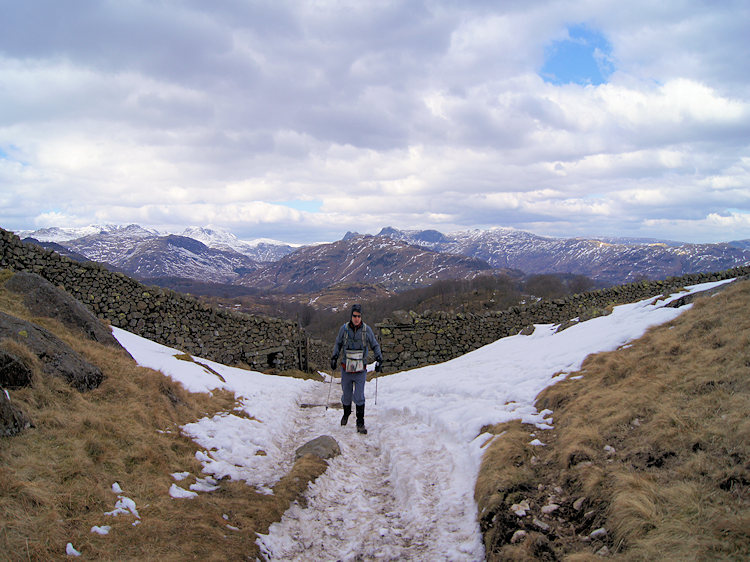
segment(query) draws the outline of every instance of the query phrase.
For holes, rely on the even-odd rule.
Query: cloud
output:
[[[498,225],[538,230],[539,234],[638,235],[639,229],[658,237],[660,227],[673,238],[750,238],[750,228],[742,218],[750,209],[748,151],[750,104],[744,66],[749,54],[742,23],[750,11],[742,2],[708,6],[698,2],[624,4],[489,2],[424,2],[219,3],[208,9],[200,2],[77,3],[63,7],[59,2],[16,3],[7,7],[0,25],[0,224],[8,229],[111,221],[182,230],[186,224],[213,224],[250,237],[269,236],[297,242],[338,237],[348,230],[375,232],[387,225],[447,230]],[[566,44],[582,46],[587,61],[606,65],[599,77],[544,81],[552,50]],[[564,60],[553,72],[577,70]]]

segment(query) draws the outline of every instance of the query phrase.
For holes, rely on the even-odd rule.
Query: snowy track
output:
[[[451,505],[451,493],[442,498],[441,491],[455,488],[450,481],[454,467],[452,456],[428,428],[416,419],[404,413],[384,412],[368,399],[366,418],[369,435],[356,434],[353,413],[347,426],[340,427],[341,408],[300,408],[293,425],[296,429],[285,447],[292,455],[297,447],[320,435],[332,435],[341,446],[342,455],[330,460],[328,470],[312,484],[306,493],[307,508],[294,504],[285,514],[281,522],[271,526],[269,533],[257,540],[267,560],[430,560],[443,559],[466,560],[482,559],[481,552],[463,552],[457,549],[468,542],[477,546],[474,528],[467,534],[455,520],[466,515],[461,505]],[[321,384],[303,401],[318,404],[325,404],[328,386]],[[398,463],[392,463],[390,441],[398,440]],[[404,458],[404,440],[410,444],[411,458]],[[334,384],[331,403],[340,395],[340,388]]]

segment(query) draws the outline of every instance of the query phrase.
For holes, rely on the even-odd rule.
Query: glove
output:
[[[382,360],[377,360],[375,366],[375,371],[378,372],[382,372],[383,361]]]
[[[338,357],[336,356],[332,356],[330,362],[331,368],[334,372],[337,369],[338,365],[337,366],[338,361]]]

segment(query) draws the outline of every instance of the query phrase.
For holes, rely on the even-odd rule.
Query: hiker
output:
[[[383,360],[380,347],[370,327],[362,321],[362,307],[358,304],[354,304],[351,309],[351,319],[339,329],[331,359],[331,367],[333,371],[340,365],[341,373],[343,415],[340,422],[342,426],[346,425],[351,412],[351,405],[353,400],[356,406],[356,428],[359,433],[367,434],[364,422],[365,400],[364,388],[366,380],[367,346],[371,348],[375,356],[376,362],[375,370],[381,373]],[[341,353],[342,360],[339,365],[339,358]]]

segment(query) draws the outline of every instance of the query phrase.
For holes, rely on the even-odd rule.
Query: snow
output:
[[[169,490],[169,495],[176,499],[191,499],[197,497],[198,493],[194,491],[186,490],[180,487],[175,484],[172,484]]]
[[[329,379],[324,383],[263,374],[221,365],[205,359],[198,360],[223,376],[225,382],[199,364],[176,359],[179,352],[113,327],[114,335],[140,365],[159,370],[193,392],[234,391],[242,406],[239,411],[204,418],[181,427],[202,449],[196,453],[205,474],[186,490],[174,484],[165,492],[178,499],[190,494],[209,493],[223,477],[244,481],[264,493],[272,493],[271,487],[292,467],[296,448],[322,434],[332,435],[340,445],[341,455],[330,460],[327,471],[308,487],[306,509],[296,503],[257,542],[267,560],[354,559],[483,560],[484,552],[473,493],[485,444],[494,437],[480,432],[483,426],[516,419],[536,425],[539,434],[528,446],[543,446],[543,430],[553,427],[553,411],[538,412],[533,405],[536,396],[545,388],[576,372],[588,354],[617,349],[643,334],[648,328],[670,321],[690,307],[665,308],[669,300],[648,299],[640,302],[616,307],[611,315],[584,321],[558,333],[553,325],[538,325],[532,335],[507,337],[451,361],[379,378],[366,385],[368,436],[359,435],[354,430],[352,417],[348,426],[339,426],[341,408],[325,407],[329,391],[331,407],[340,400],[340,389]],[[116,509],[137,515],[136,506],[120,495]],[[690,291],[706,290],[724,282],[695,285]],[[181,481],[188,475],[178,472],[172,476]],[[322,406],[301,408],[302,402]]]
[[[104,515],[111,516],[118,516],[122,514],[132,514],[136,518],[140,518],[139,514],[136,507],[136,503],[130,498],[119,494],[114,510],[104,513]]]

